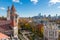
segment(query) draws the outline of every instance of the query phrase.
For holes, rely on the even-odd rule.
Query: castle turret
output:
[[[16,10],[14,6],[15,5],[12,5],[11,10],[11,12],[16,12]]]
[[[11,10],[11,18],[13,30],[14,32],[13,31],[14,35],[13,33],[14,37],[18,37],[18,14],[17,16],[16,11],[14,5],[12,5]]]
[[[7,16],[7,20],[10,20],[10,9],[8,5]]]
[[[14,5],[12,5],[11,10],[8,6],[7,15],[7,22],[9,20],[11,22],[11,26],[13,30],[13,37],[19,38],[18,37],[18,14],[17,16],[16,11]]]

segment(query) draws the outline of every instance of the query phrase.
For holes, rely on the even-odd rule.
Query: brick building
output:
[[[5,35],[12,37],[10,36],[18,38],[18,16],[16,12],[16,10],[13,4],[11,8],[8,7],[7,13],[7,17],[4,19],[5,18],[0,19],[0,32],[4,34],[7,34]],[[1,35],[0,34],[0,36],[1,36]]]

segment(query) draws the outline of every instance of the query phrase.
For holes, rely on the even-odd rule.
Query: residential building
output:
[[[48,23],[44,24],[44,40],[58,40],[58,24],[57,24],[54,22],[46,22]]]

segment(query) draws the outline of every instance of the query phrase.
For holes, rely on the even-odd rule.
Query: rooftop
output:
[[[2,33],[0,33],[0,39],[6,38],[10,38],[10,37]]]

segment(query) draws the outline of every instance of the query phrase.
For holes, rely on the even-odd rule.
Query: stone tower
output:
[[[16,11],[14,6],[13,4],[10,10],[8,6],[8,9],[7,14],[8,12],[7,16],[7,20],[10,20],[11,22],[11,26],[13,30],[13,36],[18,38],[18,14],[17,16]]]
[[[10,9],[8,5],[7,16],[7,20],[10,20]]]
[[[11,17],[13,30],[14,31],[13,34],[14,32],[14,37],[18,37],[18,14],[17,16],[16,11],[14,5],[12,5],[11,10]]]

